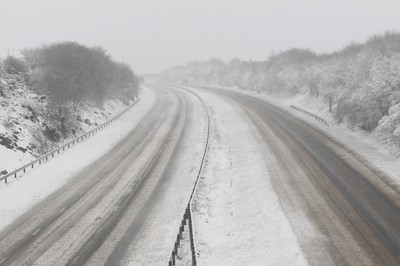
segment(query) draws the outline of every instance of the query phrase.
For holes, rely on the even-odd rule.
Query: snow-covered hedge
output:
[[[398,103],[390,108],[389,111],[388,115],[384,116],[379,122],[379,124],[377,128],[378,131],[383,133],[387,136],[390,136],[391,138],[398,147],[400,147],[400,103]]]
[[[234,60],[226,63],[219,59],[214,59],[204,62],[192,62],[183,66],[177,66],[163,72],[163,82],[179,82],[186,78],[191,84],[218,84],[224,86],[231,86],[283,96],[290,97],[296,94],[306,94],[310,96],[319,98],[326,103],[326,109],[330,110],[338,123],[347,123],[350,127],[357,128],[367,131],[373,131],[379,126],[379,130],[398,143],[398,137],[399,131],[396,106],[400,100],[400,34],[393,32],[388,32],[383,35],[375,35],[363,44],[352,43],[340,51],[329,54],[317,54],[309,50],[299,49],[293,49],[272,55],[267,61],[258,62]]]
[[[98,47],[91,48],[74,43],[68,42],[43,46],[35,49],[27,49],[22,52],[22,57],[18,58],[11,56],[0,60],[0,152],[5,150],[36,156],[44,153],[63,142],[94,127],[99,123],[103,123],[111,116],[125,108],[134,100],[138,91],[139,81],[129,66],[113,61],[106,51]],[[0,161],[0,172],[4,167],[3,162]]]
[[[77,103],[85,101],[95,102],[101,105],[108,96],[124,95],[132,100],[138,91],[139,80],[128,65],[114,61],[102,47],[89,47],[73,42],[64,42],[43,46],[38,48],[22,50],[23,57],[30,71],[30,79],[42,93],[44,93],[49,97],[49,101],[58,105],[62,105],[72,102]]]

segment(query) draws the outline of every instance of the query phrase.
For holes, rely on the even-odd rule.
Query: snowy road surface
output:
[[[205,101],[213,115],[209,162],[203,174],[197,196],[196,232],[199,249],[199,262],[204,265],[294,265],[302,265],[306,262],[310,265],[398,265],[400,261],[400,199],[398,191],[385,183],[382,173],[361,162],[345,147],[308,124],[294,118],[290,113],[259,99],[230,90],[202,88],[196,90]]]
[[[190,88],[205,101],[210,115],[210,140],[208,154],[195,199],[194,222],[199,265],[397,265],[400,260],[400,199],[398,191],[384,182],[385,178],[373,168],[360,162],[354,154],[341,144],[283,110],[260,99],[228,90],[204,88]],[[199,168],[206,136],[206,113],[200,101],[193,94],[181,89],[164,87],[146,91],[140,104],[109,128],[9,185],[0,187],[0,265],[167,265],[178,228]],[[109,142],[109,138],[116,138],[119,123],[138,120],[125,128],[126,136],[119,135],[119,141]],[[103,144],[114,148],[100,151]]]
[[[125,265],[129,264],[136,265],[161,265],[167,262],[179,222],[196,175],[196,162],[200,160],[202,153],[200,144],[204,141],[204,112],[197,98],[185,91],[158,89],[156,101],[143,118],[130,133],[109,152],[79,172],[66,183],[2,230],[0,234],[0,265]],[[29,179],[29,174],[18,182],[22,182]],[[13,188],[11,183],[5,190]]]

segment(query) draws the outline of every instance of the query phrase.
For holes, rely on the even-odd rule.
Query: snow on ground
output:
[[[81,128],[80,127],[81,132],[77,132],[78,135],[91,130],[98,125],[106,122],[109,118],[127,108],[127,106],[117,99],[113,99],[105,102],[103,107],[101,108],[93,104],[87,103],[83,103],[81,106],[80,117],[82,117]],[[32,132],[38,131],[41,123],[34,123],[28,119],[24,119],[20,114],[24,111],[18,110],[14,110],[16,118],[20,121],[20,125],[14,127],[14,129],[5,127],[4,125],[0,125],[0,133],[6,136],[12,132],[11,134],[16,135],[17,133],[18,140],[15,140],[15,144],[23,148],[28,147],[32,144],[38,146],[37,138],[40,138],[38,133],[36,137],[32,135]],[[23,151],[16,149],[10,149],[0,144],[0,170],[6,169],[9,173],[20,167],[34,160],[35,156],[29,151]],[[71,140],[72,136],[59,143],[51,143],[48,140],[48,145],[53,145],[48,147],[50,151],[54,145],[59,146]],[[8,113],[13,111],[3,109],[5,110],[0,110],[0,117],[5,117]],[[21,107],[18,103],[15,108],[16,109]],[[41,141],[45,142],[44,137]]]
[[[396,186],[400,187],[400,149],[384,142],[382,136],[375,132],[370,133],[357,129],[350,129],[345,123],[339,124],[335,123],[331,113],[329,113],[327,104],[323,103],[318,99],[312,98],[303,95],[301,96],[293,97],[292,99],[275,101],[274,102],[284,106],[291,112],[298,117],[305,120],[311,124],[345,145],[362,157],[361,160],[366,160],[367,164],[372,164],[387,175]],[[328,128],[317,121],[307,116],[297,112],[290,108],[287,107],[291,105],[295,105],[301,108],[317,115],[325,119],[330,125]]]
[[[375,132],[370,133],[357,129],[351,129],[345,124],[336,124],[328,108],[328,104],[323,102],[319,99],[308,95],[298,95],[288,99],[282,98],[274,98],[267,95],[235,88],[219,87],[221,88],[233,90],[256,97],[277,105],[283,108],[299,118],[306,121],[312,125],[346,146],[356,153],[359,158],[365,161],[367,165],[373,165],[385,174],[389,178],[388,182],[400,189],[400,149],[389,144],[386,144],[382,136]],[[291,108],[290,105],[294,105],[321,117],[328,122],[331,126],[326,126],[312,118]],[[215,88],[220,86],[211,86]]]
[[[140,102],[110,126],[99,132],[95,136],[88,139],[57,157],[24,175],[10,184],[6,185],[3,183],[0,184],[0,230],[28,209],[64,184],[79,171],[105,154],[129,133],[145,115],[155,103],[155,92],[146,88],[142,93]]]
[[[207,133],[206,128],[206,114],[201,103],[192,94],[186,93],[191,97],[189,103],[193,108],[192,120],[188,126],[186,135],[183,139],[182,148],[182,152],[177,159],[177,163],[173,169],[173,176],[171,176],[167,187],[160,192],[160,199],[147,219],[148,220],[137,237],[141,242],[132,249],[128,265],[167,265],[178,232],[182,217],[184,213],[200,166],[200,162],[203,155]]]
[[[178,266],[189,266],[193,265],[192,262],[192,257],[190,245],[190,240],[189,227],[187,223],[183,231],[180,245],[178,249],[178,253],[176,257],[175,265]]]
[[[70,120],[74,122],[70,132],[63,137],[58,131],[53,131],[56,122],[49,118],[47,97],[39,94],[27,86],[25,81],[22,77],[10,75],[5,78],[0,78],[0,171],[4,170],[11,172],[33,160],[35,156],[43,154],[61,144],[69,141],[74,137],[88,131],[105,122],[112,116],[117,114],[128,106],[129,101],[116,98],[107,100],[101,107],[95,104],[88,102],[79,103],[74,109],[71,105],[70,115],[75,118]],[[46,128],[51,134],[46,138],[44,133]]]
[[[82,131],[86,132],[91,130],[95,126],[99,125],[107,121],[111,117],[119,113],[128,107],[122,102],[118,99],[112,99],[114,100],[109,100],[104,103],[101,109],[96,105],[88,102],[80,106],[80,115],[83,123],[81,123]]]
[[[2,145],[0,145],[0,171],[2,171],[5,169],[10,172],[34,160],[34,156],[27,152],[21,152],[23,151],[9,149]],[[2,176],[1,174],[0,177]]]
[[[212,119],[211,124],[211,137],[207,162],[201,177],[195,200],[194,225],[199,265],[308,265],[301,251],[294,233],[282,209],[277,196],[272,186],[265,158],[267,156],[258,133],[241,111],[214,95],[201,92],[202,96],[209,107]]]

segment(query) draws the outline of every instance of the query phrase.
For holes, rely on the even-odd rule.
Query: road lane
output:
[[[83,243],[80,252],[75,255],[67,265],[82,265],[91,259],[90,265],[96,265],[106,259],[106,265],[126,265],[129,255],[128,251],[133,240],[142,226],[146,221],[147,217],[152,207],[158,198],[160,186],[167,183],[165,181],[170,175],[168,171],[173,165],[180,147],[180,141],[183,136],[185,128],[187,125],[187,118],[185,110],[186,104],[178,109],[174,120],[165,137],[166,141],[161,144],[154,155],[140,174],[138,175],[139,185],[119,199],[114,212],[107,218],[90,238]],[[114,244],[111,238],[116,238],[120,240]],[[146,190],[147,183],[148,187],[146,194],[142,192]],[[96,252],[103,245],[103,250]],[[140,206],[137,201],[143,202]],[[112,248],[108,242],[112,242]]]
[[[274,160],[268,163],[272,172],[274,188],[279,196],[283,208],[298,238],[303,251],[311,265],[331,264],[348,265],[398,265],[400,261],[400,214],[399,210],[400,202],[399,194],[385,182],[381,175],[355,158],[352,153],[338,143],[309,125],[295,118],[285,111],[261,100],[237,92],[219,89],[200,88],[204,91],[214,93],[241,109],[253,123],[264,140],[264,144]],[[304,213],[319,232],[322,237],[316,237],[301,223],[301,217]]]
[[[94,207],[110,190],[115,182],[117,177],[123,174],[131,164],[130,160],[123,161],[123,158],[136,157],[142,152],[145,145],[151,139],[145,139],[141,137],[145,134],[160,127],[160,123],[155,120],[162,111],[162,108],[153,111],[150,115],[154,123],[150,123],[148,127],[145,123],[140,123],[135,132],[125,139],[115,148],[108,154],[97,161],[75,177],[72,181],[55,192],[45,200],[3,231],[0,236],[1,242],[1,251],[7,253],[8,261],[15,257],[20,259],[25,256],[21,254],[26,248],[26,259],[35,260],[43,251],[47,249],[48,244],[37,243],[40,242],[51,242],[55,241],[71,229],[74,224],[90,209]],[[35,238],[31,237],[29,231],[35,231],[37,226],[43,228],[41,236],[35,234]],[[118,168],[114,169],[115,163],[121,162]],[[127,142],[133,142],[131,147],[127,146]],[[6,250],[10,244],[14,248]],[[142,143],[138,141],[140,139],[144,140]],[[35,253],[33,249],[39,250]],[[57,210],[67,210],[62,212]],[[37,244],[32,244],[35,240]],[[39,236],[40,240],[36,240]],[[43,248],[37,247],[41,245]]]

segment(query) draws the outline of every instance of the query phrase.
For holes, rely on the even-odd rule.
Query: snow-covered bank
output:
[[[288,99],[271,97],[267,95],[235,88],[230,88],[215,86],[210,87],[218,87],[224,89],[234,90],[247,95],[253,96],[277,105],[291,113],[298,118],[303,120],[312,125],[346,146],[351,150],[362,160],[366,161],[366,165],[373,165],[385,174],[389,178],[388,182],[400,189],[400,148],[393,146],[390,142],[386,142],[383,136],[375,132],[370,133],[357,129],[350,129],[345,123],[337,124],[329,111],[327,104],[321,101],[319,98],[311,97],[307,95],[298,95]],[[290,105],[294,105],[319,116],[327,121],[331,125],[328,127],[312,118],[290,108]]]
[[[295,115],[311,124],[345,145],[361,157],[362,160],[367,160],[367,163],[371,163],[387,175],[396,186],[400,188],[400,149],[389,142],[386,141],[384,137],[375,131],[371,133],[358,129],[350,129],[345,123],[337,124],[329,111],[327,105],[318,99],[304,95],[300,95],[289,99],[271,99],[270,97],[262,96],[263,98],[273,102],[289,110]],[[330,127],[325,126],[311,118],[298,113],[288,108],[292,104],[298,106],[322,117],[330,123]]]
[[[2,184],[0,188],[0,229],[4,227],[30,207],[44,198],[67,181],[75,174],[107,152],[113,147],[129,133],[146,114],[155,103],[155,92],[148,89],[144,89],[139,103],[129,111],[122,116],[114,123],[93,137],[88,139],[67,152],[43,165],[40,168],[34,169],[22,178],[17,180],[10,185],[6,185]]]
[[[340,50],[327,54],[320,54],[308,49],[294,48],[274,53],[267,60],[259,61],[244,61],[237,59],[226,62],[221,59],[213,58],[207,61],[191,62],[168,69],[161,74],[160,81],[167,83],[176,83],[184,81],[194,84],[218,84],[224,86],[236,86],[245,90],[264,92],[269,95],[279,95],[283,97],[289,97],[299,94],[307,95],[325,100],[331,104],[336,121],[345,121],[350,127],[362,129],[369,132],[376,130],[385,136],[387,140],[400,147],[400,77],[399,73],[400,65],[400,34],[395,31],[389,31],[382,34],[378,34],[361,43],[351,43]]]
[[[211,123],[211,136],[207,163],[201,177],[195,201],[194,221],[197,244],[199,265],[307,265],[295,235],[283,211],[272,185],[265,159],[267,155],[256,130],[241,111],[213,94],[205,93],[196,90],[203,98],[208,106],[212,118]]]
[[[61,117],[66,125],[61,126],[62,123],[53,117],[54,115],[50,110],[50,106],[47,96],[38,94],[38,92],[34,91],[20,75],[7,75],[4,77],[0,77],[0,172],[5,171],[9,173],[33,160],[35,157],[45,153],[83,133],[92,129],[98,125],[102,124],[129,106],[130,101],[117,98],[106,99],[101,107],[95,104],[88,102],[82,102],[78,104],[70,106],[67,117]]]

